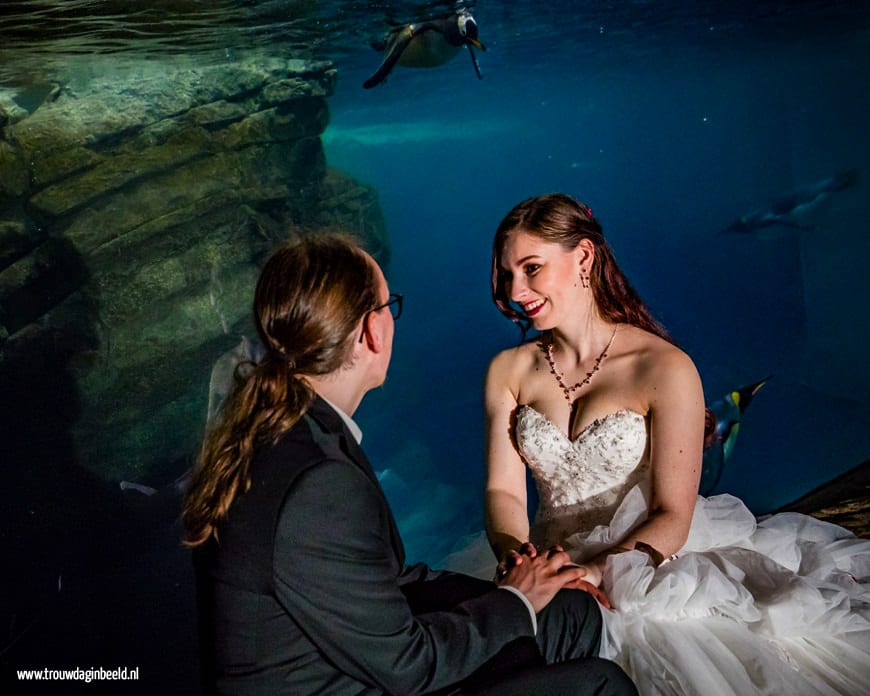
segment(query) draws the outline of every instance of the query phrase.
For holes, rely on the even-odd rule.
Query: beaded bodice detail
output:
[[[592,422],[572,441],[562,430],[543,415],[528,405],[521,405],[516,412],[516,437],[518,448],[533,474],[539,494],[539,507],[532,535],[533,542],[546,544],[563,543],[570,534],[608,524],[617,508],[629,490],[640,484],[645,498],[649,499],[650,477],[649,459],[646,455],[647,433],[645,416],[625,408]]]

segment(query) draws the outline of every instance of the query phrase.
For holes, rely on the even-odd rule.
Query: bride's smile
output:
[[[566,250],[559,244],[543,241],[538,237],[523,231],[515,231],[509,235],[501,258],[500,269],[504,284],[504,291],[510,301],[521,307],[526,318],[539,330],[552,328],[567,320],[576,318],[578,308],[583,302],[579,257],[577,250]]]

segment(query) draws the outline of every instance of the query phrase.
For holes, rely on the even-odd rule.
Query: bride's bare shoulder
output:
[[[535,339],[510,348],[505,349],[496,354],[490,363],[491,367],[510,370],[527,368],[534,365],[540,352],[539,342]]]
[[[514,391],[527,375],[538,367],[541,353],[539,345],[536,339],[504,350],[494,356],[490,363],[487,375],[488,381],[509,385]]]
[[[689,355],[676,345],[659,336],[635,327],[628,327],[626,345],[626,351],[631,355],[637,376],[643,375],[659,377],[664,374],[683,379],[692,379],[697,373],[694,363]]]

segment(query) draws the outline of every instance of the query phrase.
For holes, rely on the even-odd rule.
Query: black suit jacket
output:
[[[405,568],[403,547],[391,511],[370,464],[337,413],[318,396],[309,413],[274,445],[259,452],[252,463],[252,488],[234,502],[219,532],[220,543],[211,542],[195,550],[204,678],[207,691],[231,694],[416,694],[441,689],[467,677],[514,639],[533,634],[527,608],[517,596],[483,581],[456,574],[433,571],[421,564]]]

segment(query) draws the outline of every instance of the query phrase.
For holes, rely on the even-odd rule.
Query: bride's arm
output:
[[[518,549],[529,537],[525,466],[513,444],[512,433],[512,417],[518,403],[509,383],[511,355],[506,352],[495,357],[488,370],[485,387],[487,480],[485,492],[485,508],[487,536],[498,561],[503,562],[510,552]]]
[[[701,471],[704,427],[704,397],[700,379],[691,358],[677,349],[673,348],[657,358],[641,381],[645,385],[649,395],[650,433],[650,460],[652,479],[651,503],[649,517],[615,548],[593,559],[591,572],[602,571],[607,557],[613,553],[634,549],[636,545],[652,547],[650,554],[654,559],[659,554],[665,558],[678,551],[687,539],[697,496]]]

